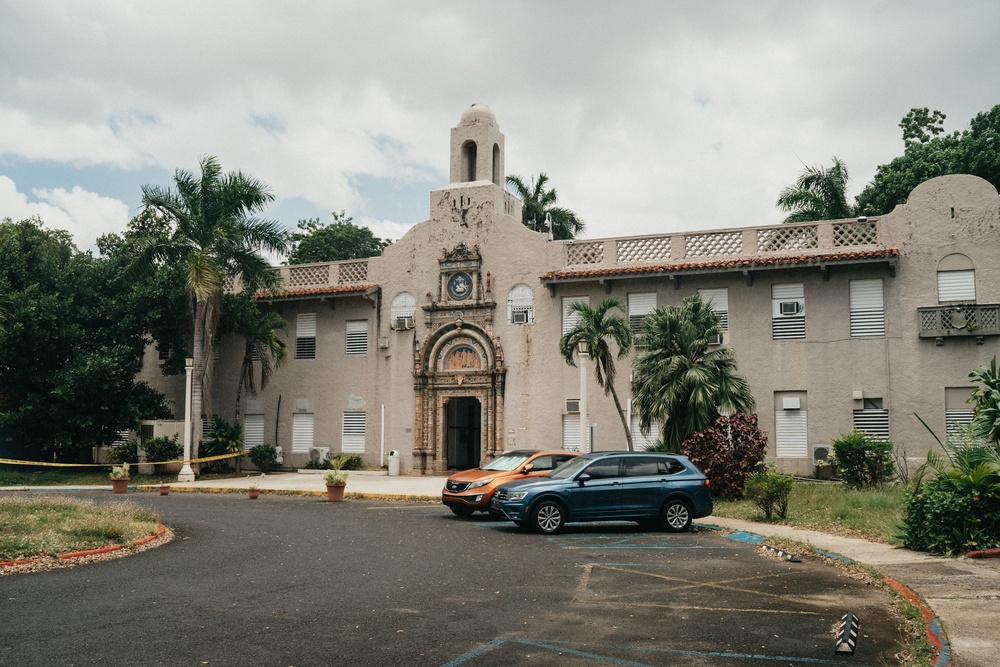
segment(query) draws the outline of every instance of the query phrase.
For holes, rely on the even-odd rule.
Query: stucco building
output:
[[[970,417],[968,372],[996,355],[1000,323],[1000,197],[991,184],[973,176],[934,178],[915,189],[906,204],[879,218],[556,242],[521,225],[521,202],[504,189],[504,138],[490,108],[473,104],[451,132],[451,183],[430,193],[430,217],[371,259],[282,267],[286,293],[261,298],[261,308],[277,310],[288,323],[289,358],[259,397],[247,397],[241,413],[249,446],[265,442],[280,447],[286,465],[303,465],[314,447],[362,454],[368,463],[382,463],[391,450],[399,453],[403,473],[428,474],[474,465],[509,448],[576,448],[580,443],[581,374],[558,354],[558,339],[570,323],[569,303],[618,296],[632,320],[698,292],[711,301],[726,325],[719,344],[731,347],[756,399],[761,428],[769,435],[769,455],[785,469],[808,474],[835,436],[856,426],[890,437],[900,453],[921,460],[933,442],[914,415],[918,414],[939,432]],[[613,403],[597,386],[587,368],[587,410],[593,449],[625,449],[625,437]],[[235,338],[220,341],[213,391],[216,412],[230,420],[243,344]],[[183,379],[158,376],[155,348],[150,350],[143,377],[173,398],[183,419]],[[616,388],[624,401],[629,395],[629,364],[622,363]]]

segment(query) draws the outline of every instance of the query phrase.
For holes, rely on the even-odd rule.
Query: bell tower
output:
[[[505,176],[504,169],[504,136],[499,130],[495,115],[489,107],[483,104],[472,104],[462,114],[459,124],[451,130],[451,150],[450,183],[454,184],[487,181],[503,188]]]

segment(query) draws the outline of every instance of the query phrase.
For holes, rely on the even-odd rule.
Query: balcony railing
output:
[[[334,287],[365,284],[368,280],[368,259],[361,259],[278,267],[284,290],[293,292],[299,290],[306,290],[327,287]],[[235,292],[241,289],[241,281],[237,278],[228,280],[225,287],[227,292]]]
[[[965,337],[974,337],[979,345],[983,343],[983,337],[1000,335],[1000,304],[960,304],[918,308],[918,314],[921,338],[934,338],[940,346],[944,338]]]

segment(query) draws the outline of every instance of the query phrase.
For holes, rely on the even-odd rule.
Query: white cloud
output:
[[[81,250],[94,249],[96,240],[101,234],[124,231],[130,217],[128,207],[124,202],[87,191],[77,185],[68,191],[62,188],[32,190],[37,201],[30,201],[27,195],[18,191],[15,182],[5,176],[0,176],[0,217],[7,218],[17,221],[36,216],[42,220],[48,229],[61,229],[69,231],[73,236],[76,244]]]

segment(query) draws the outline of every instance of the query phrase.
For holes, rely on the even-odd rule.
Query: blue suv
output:
[[[571,459],[546,476],[508,482],[498,488],[491,502],[491,513],[523,527],[530,526],[539,532],[549,534],[556,533],[568,522],[615,520],[629,520],[675,532],[687,530],[693,519],[711,515],[713,508],[708,479],[686,456],[672,454],[619,452],[593,452]]]

